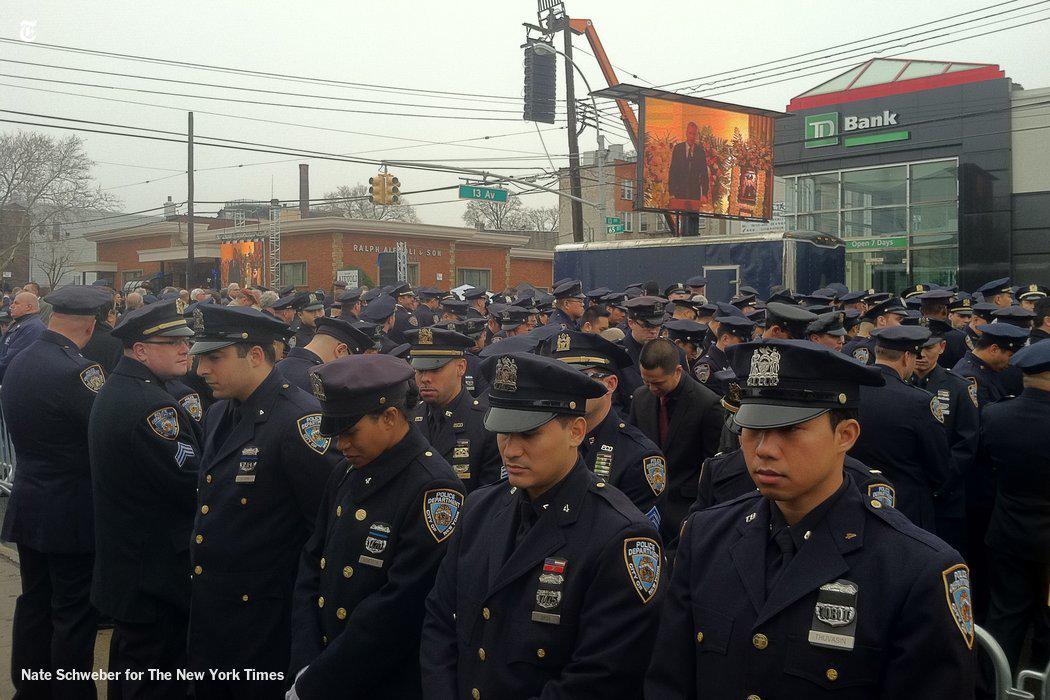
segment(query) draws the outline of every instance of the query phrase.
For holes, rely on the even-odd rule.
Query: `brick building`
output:
[[[541,288],[551,287],[554,252],[527,248],[529,237],[465,228],[400,222],[351,219],[332,216],[313,216],[301,220],[297,209],[282,210],[281,235],[281,282],[305,289],[330,289],[340,271],[357,270],[360,283],[374,286],[380,283],[380,254],[393,252],[400,241],[407,245],[410,283],[447,289],[466,283],[500,290],[524,281]],[[98,276],[111,278],[118,284],[150,277],[159,272],[181,287],[186,269],[186,217],[169,217],[165,220],[134,227],[94,232],[86,236],[97,244]],[[252,222],[236,229],[230,220],[195,217],[195,266],[192,285],[207,286],[209,279],[220,280],[221,236],[236,234],[240,237],[265,236],[268,222]]]

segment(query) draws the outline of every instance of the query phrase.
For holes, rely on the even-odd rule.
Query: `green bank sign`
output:
[[[889,110],[883,110],[882,114],[868,115],[841,115],[837,112],[809,115],[804,118],[805,135],[804,144],[807,149],[837,145],[841,136],[845,147],[859,146],[906,140],[910,138],[910,132],[906,130],[882,131],[875,133],[856,133],[898,125],[898,114]]]
[[[869,251],[906,248],[908,244],[908,240],[907,236],[894,236],[896,237],[874,238],[845,240],[845,249],[848,251]]]

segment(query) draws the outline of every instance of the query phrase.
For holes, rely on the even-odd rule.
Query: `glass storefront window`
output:
[[[842,212],[842,237],[847,238],[861,238],[907,234],[907,207],[891,207],[889,208],[851,210]]]
[[[872,288],[896,291],[909,286],[907,267],[907,250],[883,250],[885,251],[846,253],[846,283],[852,289]]]
[[[910,201],[914,203],[922,202],[955,201],[958,196],[958,183],[957,166],[954,161],[941,161],[928,163],[919,163],[911,166],[911,196]]]
[[[827,212],[829,213],[799,215],[797,218],[797,230],[804,231],[817,231],[823,233],[838,235],[838,212]]]
[[[947,247],[923,249],[912,249],[911,254],[912,278],[919,282],[928,282],[948,286],[953,286],[956,282],[958,263],[958,246]]]
[[[842,208],[846,209],[896,205],[903,205],[907,203],[907,165],[842,172]]]
[[[804,177],[799,177],[797,181],[798,213],[831,210],[839,209],[839,178],[838,173],[833,173]]]

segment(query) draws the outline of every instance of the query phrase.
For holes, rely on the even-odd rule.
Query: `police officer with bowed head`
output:
[[[340,306],[340,312],[337,318],[344,321],[353,322],[358,320],[361,309],[361,299],[362,293],[360,287],[354,287],[343,292],[337,299]]]
[[[881,470],[893,482],[895,489],[886,505],[894,506],[920,527],[935,533],[934,494],[953,481],[954,469],[944,428],[943,408],[935,396],[909,383],[923,345],[930,336],[929,330],[921,327],[900,325],[875,330],[876,348],[876,367],[886,380],[883,385],[862,387],[859,419],[862,430],[850,451],[851,455],[870,467]]]
[[[754,322],[745,318],[733,315],[715,317],[718,324],[715,341],[698,361],[694,369],[694,375],[696,379],[721,397],[729,390],[727,384],[718,378],[718,373],[730,367],[728,359],[725,353],[726,349],[736,344],[749,341],[755,328]]]
[[[872,304],[861,320],[869,321],[878,329],[900,325],[907,314],[907,310],[897,297],[887,296],[889,297]],[[859,337],[845,344],[842,352],[867,365],[875,365],[876,347],[875,336],[870,334],[866,337]],[[868,299],[878,298],[877,294]]]
[[[295,312],[295,320],[298,324],[294,338],[293,347],[304,347],[311,341],[316,330],[316,320],[324,316],[324,301],[323,297],[314,292],[302,292],[297,294],[291,303],[291,307]]]
[[[514,699],[544,697],[640,698],[643,671],[649,657],[662,591],[663,554],[656,531],[625,495],[589,470],[578,452],[587,435],[586,403],[607,393],[606,387],[557,359],[527,354],[510,354],[488,358],[482,367],[490,382],[487,428],[497,433],[509,479],[471,494],[427,602],[421,654],[425,697],[443,700],[454,697]]]
[[[79,350],[92,336],[97,308],[113,299],[110,292],[100,287],[72,285],[60,288],[44,299],[54,307],[46,330],[9,364],[0,392],[0,404],[18,462],[0,538],[17,546],[22,588],[14,607],[11,660],[13,683],[18,697],[96,697],[91,681],[49,681],[24,679],[22,671],[88,670],[92,669],[97,615],[89,600],[95,542],[87,425],[92,405],[106,378],[100,366],[83,358]]]
[[[867,698],[972,697],[974,690],[974,633],[967,568],[958,553],[880,501],[861,494],[843,470],[844,456],[864,427],[855,419],[862,389],[884,384],[884,375],[831,350],[804,341],[768,340],[734,346],[728,354],[741,381],[741,406],[735,419],[742,427],[741,444],[758,492],[691,514],[684,526],[646,685],[646,698]]]
[[[463,485],[408,418],[408,410],[417,401],[410,365],[386,354],[343,357],[311,371],[312,383],[322,408],[320,431],[347,460],[328,479],[313,535],[302,552],[295,594],[291,675],[295,681],[288,698],[364,697],[368,698],[420,698],[419,645],[426,598],[449,540],[461,518]]]
[[[1026,345],[1028,338],[1028,331],[1008,323],[998,323],[978,324],[975,329],[981,333],[975,339],[974,345],[952,369],[955,373],[965,377],[974,385],[978,404],[982,407],[1006,397],[1009,393],[1002,379],[1002,374],[1009,366],[1010,357]]]
[[[1045,436],[1050,430],[1050,343],[1040,342],[1019,351],[1009,362],[1024,372],[1024,387],[1020,396],[982,408],[977,467],[994,477],[995,499],[987,534],[990,580],[990,605],[986,623],[988,630],[1002,646],[1013,670],[1019,668],[1018,662],[1029,627],[1034,624],[1033,657],[1028,667],[1042,668],[1046,665],[1048,651],[1042,638],[1050,621],[1046,605],[1050,571],[1050,462],[1043,440],[1032,436]]]
[[[95,516],[96,551],[91,600],[99,612],[115,621],[109,656],[110,670],[122,675],[109,683],[110,698],[184,698],[188,690],[186,681],[151,679],[148,668],[174,672],[185,667],[186,635],[190,603],[189,548],[196,506],[197,471],[203,443],[200,425],[167,390],[166,382],[184,375],[189,367],[188,338],[194,334],[173,300],[141,307],[124,315],[111,334],[123,343],[123,356],[97,396],[92,409],[88,431]],[[136,680],[125,673],[129,668],[142,673]]]
[[[844,324],[845,316],[844,312],[838,311],[831,311],[817,315],[819,316],[806,327],[806,339],[834,350],[841,351],[845,341],[846,331]]]
[[[187,663],[191,670],[226,669],[256,669],[266,675],[216,680],[209,675],[194,684],[197,698],[281,697],[288,685],[284,677],[289,662],[291,600],[300,551],[312,531],[324,486],[339,456],[320,432],[321,412],[317,399],[287,382],[275,367],[274,340],[286,331],[285,325],[261,312],[244,307],[199,306],[194,312],[195,343],[190,352],[199,356],[198,373],[210,384],[218,400],[205,417],[205,442],[200,464],[196,516],[191,543],[192,591]]]
[[[350,322],[335,318],[321,317],[315,320],[316,331],[312,339],[304,346],[297,346],[290,349],[286,357],[277,363],[277,368],[286,380],[306,392],[311,392],[309,374],[310,369],[319,365],[347,355],[360,354],[372,345],[372,339],[362,331],[352,326]]]
[[[564,330],[579,330],[579,320],[582,316],[584,311],[584,296],[582,290],[582,283],[578,280],[568,280],[553,288],[553,293],[555,300],[555,310],[549,318],[548,324],[558,326]]]
[[[666,460],[658,447],[635,426],[628,424],[614,407],[612,398],[618,385],[618,372],[630,364],[630,359],[621,347],[594,334],[566,331],[545,340],[538,352],[558,359],[576,368],[607,387],[607,393],[603,396],[587,400],[585,417],[588,431],[580,451],[587,466],[600,478],[621,490],[658,529],[660,525],[662,498],[667,482]]]
[[[388,332],[388,336],[397,344],[401,344],[405,342],[404,334],[407,330],[418,327],[420,323],[414,312],[416,305],[415,292],[409,283],[401,282],[391,290],[390,297],[395,300],[394,322]]]
[[[488,405],[485,397],[474,398],[464,385],[464,378],[468,370],[467,351],[474,346],[474,341],[461,333],[441,327],[427,327],[406,331],[406,340],[410,343],[409,362],[415,373],[415,380],[421,401],[411,412],[412,421],[437,453],[450,465],[468,493],[500,479],[501,461],[494,434],[485,429],[483,421]]]
[[[947,369],[951,369],[965,353],[967,349],[965,341],[966,335],[963,331],[953,328],[949,320],[949,309],[955,293],[945,289],[932,289],[918,295],[924,325],[930,329],[932,335],[944,339],[945,347],[938,360],[939,365]]]
[[[773,301],[765,305],[766,314],[763,337],[767,338],[794,339],[805,339],[808,325],[817,319],[817,315],[796,305]]]

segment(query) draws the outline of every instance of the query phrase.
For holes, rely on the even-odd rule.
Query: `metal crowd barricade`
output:
[[[15,454],[12,442],[9,434],[7,430],[6,423],[0,411],[0,492],[10,495],[14,479],[15,469]]]
[[[1023,689],[1026,681],[1039,681],[1042,685],[1038,700],[1050,700],[1050,684],[1047,679],[1050,674],[1050,664],[1044,671],[1024,670],[1018,673],[1015,686],[1011,685],[1011,668],[1003,650],[996,640],[985,629],[975,625],[975,633],[979,645],[988,655],[993,667],[995,679],[994,686],[996,700],[1036,700],[1036,696],[1031,692]]]

